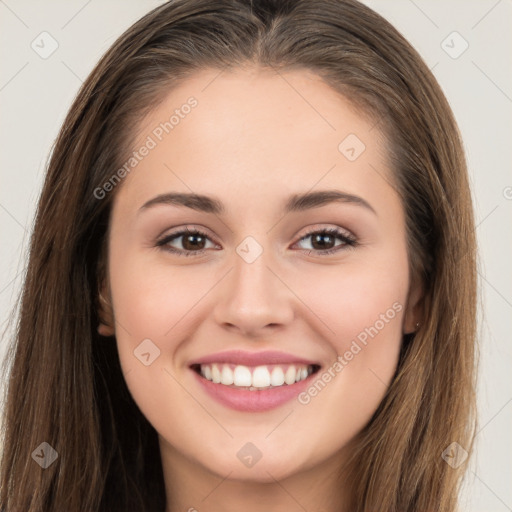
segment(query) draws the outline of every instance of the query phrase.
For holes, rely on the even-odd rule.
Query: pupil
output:
[[[313,245],[314,247],[316,243],[319,243],[320,247],[318,248],[322,249],[325,249],[326,242],[325,241],[326,238],[330,239],[332,236],[328,234],[319,234],[314,237],[313,241]],[[328,243],[327,241],[327,245],[329,245]]]

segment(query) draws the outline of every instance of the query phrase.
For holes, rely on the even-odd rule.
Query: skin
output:
[[[108,280],[102,292],[111,308],[105,308],[99,333],[115,336],[128,389],[144,415],[158,432],[168,499],[167,512],[194,510],[222,511],[347,510],[350,491],[336,477],[352,438],[365,426],[383,398],[396,369],[402,335],[415,329],[421,290],[410,283],[403,208],[386,161],[383,136],[371,121],[313,74],[305,70],[277,74],[268,70],[239,68],[235,71],[202,70],[173,91],[137,126],[138,141],[134,148],[140,147],[150,132],[193,95],[199,104],[130,172],[116,191],[109,234]],[[403,307],[307,405],[294,400],[267,412],[250,413],[231,410],[206,395],[188,366],[191,360],[227,349],[279,350],[320,362],[325,372],[360,334],[396,303]],[[357,204],[337,202],[301,212],[283,214],[283,205],[292,193],[337,189],[364,198],[377,213]],[[200,212],[182,206],[160,205],[138,211],[145,202],[165,192],[193,192],[219,198],[227,208],[223,215]],[[155,244],[163,235],[187,226],[205,231],[208,236],[203,254],[187,257],[172,254]],[[323,256],[311,237],[301,240],[312,228],[336,228],[357,238],[359,245],[349,248],[338,237],[327,241],[342,250]],[[349,161],[337,148],[348,134],[355,134],[367,147],[355,161]],[[146,367],[134,355],[134,350],[147,337],[160,349],[160,356]],[[250,265],[235,250],[250,235],[262,246],[263,253]],[[255,466],[246,468],[236,454],[249,441],[263,454]],[[169,244],[185,252],[188,248],[182,236]]]

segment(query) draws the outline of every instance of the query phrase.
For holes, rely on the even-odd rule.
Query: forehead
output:
[[[337,141],[347,128],[363,137],[367,129],[373,128],[374,123],[367,114],[355,108],[354,98],[344,97],[330,87],[317,75],[306,69],[285,72],[266,69],[242,68],[233,70],[200,70],[168,92],[161,103],[135,127],[139,135],[139,143],[148,133],[159,132],[159,125],[169,122],[172,126],[162,134],[165,139],[171,130],[174,135],[188,135],[186,126],[192,124],[196,139],[206,146],[216,139],[234,139],[240,144],[244,138],[248,144],[242,148],[248,152],[251,148],[258,152],[263,142],[267,148],[288,143],[296,144],[302,140],[314,142],[326,138],[325,143],[333,142],[337,151]],[[192,109],[187,105],[192,101],[196,104]],[[376,130],[372,138],[380,135]],[[254,137],[251,145],[250,137]]]
[[[249,68],[228,71],[201,70],[168,92],[162,102],[134,128],[137,132],[137,141],[132,149],[136,152],[144,146],[151,146],[128,174],[122,188],[126,187],[132,203],[140,204],[152,194],[173,190],[212,194],[218,196],[228,193],[242,205],[250,197],[254,201],[265,201],[275,194],[286,194],[318,188],[343,187],[360,194],[370,187],[374,193],[391,182],[390,172],[387,168],[383,135],[369,118],[355,109],[350,99],[340,95],[309,70],[298,70],[287,72]]]

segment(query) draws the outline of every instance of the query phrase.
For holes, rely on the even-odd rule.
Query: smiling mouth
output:
[[[215,363],[211,364],[195,364],[191,365],[191,369],[206,380],[226,387],[241,390],[257,391],[270,390],[289,386],[302,381],[319,371],[320,366],[315,364],[310,365],[298,364],[274,364],[254,366],[236,365],[228,363]]]

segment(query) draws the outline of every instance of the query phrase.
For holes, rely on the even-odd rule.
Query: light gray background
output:
[[[480,429],[477,438],[477,449],[462,494],[462,510],[470,512],[503,512],[512,510],[511,462],[512,458],[512,391],[510,338],[512,311],[511,249],[512,191],[511,155],[512,95],[512,0],[363,0],[386,18],[416,47],[438,79],[453,108],[464,138],[474,194],[481,260],[480,283],[482,310],[480,321],[481,368],[479,389]],[[104,52],[127,27],[162,1],[154,0],[72,0],[50,1],[0,0],[0,141],[0,219],[1,233],[0,256],[0,327],[3,331],[21,285],[31,227],[50,149],[66,113],[79,87]],[[30,46],[44,30],[58,42],[58,49],[46,59],[41,58]],[[9,337],[8,333],[2,337],[1,357]],[[470,46],[457,58],[451,58],[464,48],[464,39]],[[450,35],[455,30],[463,37]]]

